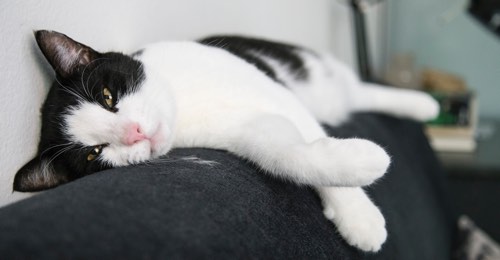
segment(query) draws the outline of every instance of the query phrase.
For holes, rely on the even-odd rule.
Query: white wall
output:
[[[192,39],[214,33],[234,33],[256,35],[298,43],[317,49],[334,50],[340,58],[352,63],[352,46],[347,9],[338,5],[334,0],[254,0],[250,1],[236,0],[160,0],[154,1],[134,0],[130,1],[116,0],[97,0],[76,1],[58,0],[44,1],[30,0],[1,0],[0,5],[0,73],[2,82],[0,98],[1,131],[0,162],[0,206],[25,197],[26,194],[12,193],[12,182],[16,171],[36,153],[40,126],[39,111],[53,76],[52,72],[36,48],[32,33],[35,29],[48,29],[60,31],[101,51],[112,50],[130,51],[144,44],[155,41],[171,39]]]

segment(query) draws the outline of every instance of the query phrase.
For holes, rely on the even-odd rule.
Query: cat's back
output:
[[[223,36],[209,36],[196,42],[189,41],[177,42],[162,42],[149,45],[140,52],[141,60],[164,71],[175,72],[175,77],[186,76],[200,73],[202,77],[211,77],[218,80],[236,80],[240,85],[244,79],[271,81],[282,87],[289,89],[299,86],[316,84],[318,80],[326,80],[335,71],[342,70],[331,56],[317,53],[305,48],[278,42],[239,36]],[[187,78],[182,78],[183,83]]]
[[[212,86],[206,86],[214,81],[219,81],[223,84],[232,80],[237,80],[241,83],[240,79],[250,77],[250,79],[263,80],[267,80],[256,68],[238,57],[220,48],[208,46],[197,42],[185,41],[180,42],[162,42],[151,44],[140,51],[139,59],[143,62],[146,68],[154,70],[164,75],[174,85],[186,87],[186,85],[200,85],[210,87],[216,87],[222,85]]]
[[[250,63],[238,56],[222,48],[211,46],[197,42],[161,42],[150,45],[142,50],[138,58],[144,65],[146,76],[162,77],[171,89],[180,105],[191,105],[209,102],[213,109],[215,104],[223,104],[227,107],[232,105],[240,107],[262,106],[270,108],[277,107],[275,104],[277,100],[283,100],[284,106],[293,94],[277,82]]]

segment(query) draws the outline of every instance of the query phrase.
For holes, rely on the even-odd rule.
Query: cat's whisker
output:
[[[85,99],[82,95],[77,92],[70,89],[66,87],[62,87],[62,90],[74,96],[79,100],[85,100]]]
[[[143,66],[143,64],[142,64],[138,67],[137,71],[139,74],[139,76],[137,78],[133,79],[132,80],[132,85],[130,86],[135,86],[138,84],[136,83],[143,79],[143,74],[141,73]]]
[[[86,150],[87,148],[88,147],[81,146],[81,147],[76,150],[80,152]]]
[[[75,144],[71,145],[62,149],[57,152],[49,159],[49,163],[52,162],[52,161],[63,153],[68,151],[76,145],[73,145]]]
[[[144,72],[144,67],[143,63],[139,63],[141,64],[137,67],[136,72],[137,72],[142,75],[143,70]]]
[[[112,71],[123,74],[124,75],[128,75],[126,76],[131,75],[133,75],[131,73],[122,71],[120,70],[112,69],[114,70],[110,70]]]
[[[71,94],[80,99],[83,98],[82,96],[75,92],[71,90],[66,86],[61,83],[57,78],[56,76],[55,80],[63,90],[70,94]]]
[[[63,91],[64,91],[72,95],[81,100],[85,100],[85,99],[82,95],[77,92],[76,92],[73,90],[72,90],[68,87],[64,85],[56,78],[56,82],[59,84]]]
[[[93,100],[97,100],[97,99],[99,95],[98,91],[97,93],[95,93],[93,97],[95,99]]]
[[[95,61],[92,61],[90,62],[85,66],[81,75],[81,81],[82,87],[84,91],[85,94],[90,97],[91,96],[87,93],[86,88],[84,82],[84,78],[85,72],[89,65],[93,63]]]
[[[94,90],[95,86],[99,83],[98,82],[94,82],[94,83],[91,88],[91,92],[92,92],[96,93],[93,95],[93,100],[99,100],[97,99],[98,97],[101,93],[102,92],[98,91],[94,92]]]
[[[54,160],[58,157],[64,153],[68,151],[76,145],[73,144],[69,146],[62,149],[53,155],[47,162],[44,166],[42,172],[46,172]]]
[[[100,66],[104,64],[105,63],[102,63],[98,65],[92,70],[87,78],[86,84],[83,83],[83,72],[82,75],[82,84],[84,88],[88,88],[89,81],[92,75]],[[98,61],[99,60],[109,60],[106,58],[98,58],[89,63],[86,67],[94,62]],[[93,85],[97,84],[97,82]],[[90,95],[89,93],[89,97],[91,97]],[[93,91],[93,88],[92,89]]]
[[[68,143],[61,144],[55,145],[54,145],[46,149],[40,153],[40,156],[42,156],[47,152],[52,149],[53,149],[57,147],[72,145],[72,143],[70,142]]]
[[[224,45],[224,39],[222,38],[216,38],[214,39],[210,41],[209,41],[207,45],[211,45],[215,47],[223,48],[227,45]]]

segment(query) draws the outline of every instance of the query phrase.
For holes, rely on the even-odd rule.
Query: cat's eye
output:
[[[104,145],[100,145],[92,148],[92,149],[87,156],[87,161],[89,161],[89,162],[94,160],[101,154],[104,147]]]
[[[103,88],[103,97],[105,102],[108,107],[108,108],[112,109],[113,107],[113,97],[111,92],[107,87]]]

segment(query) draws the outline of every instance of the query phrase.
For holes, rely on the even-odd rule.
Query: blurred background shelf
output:
[[[477,145],[475,152],[439,152],[437,153],[444,167],[450,176],[466,178],[490,178],[500,180],[500,120],[484,119],[480,121],[478,128]]]

